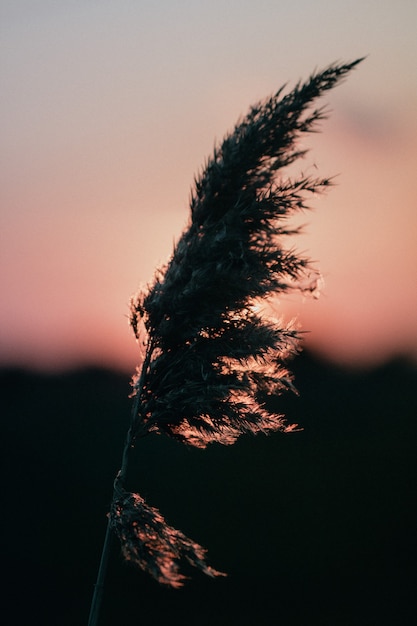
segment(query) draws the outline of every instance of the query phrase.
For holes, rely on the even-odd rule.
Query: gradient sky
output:
[[[417,359],[417,2],[413,0],[288,0],[224,1],[172,0],[2,0],[0,7],[1,49],[1,246],[0,363],[48,369],[87,363],[133,369],[138,360],[138,350],[127,322],[128,300],[140,285],[151,280],[155,268],[167,259],[187,220],[190,185],[206,156],[251,104],[275,91],[284,82],[291,84],[334,61],[369,57],[344,83],[324,98],[333,113],[323,125],[322,134],[305,140],[311,151],[299,168],[337,176],[337,187],[313,203],[315,211],[302,217],[309,227],[296,244],[318,261],[326,282],[323,295],[317,302],[294,296],[280,304],[287,317],[296,316],[308,335],[307,344],[340,363],[369,365],[402,353]]]

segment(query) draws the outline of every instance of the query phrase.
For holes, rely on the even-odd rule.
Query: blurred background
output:
[[[187,1],[71,0],[64,2],[41,0],[2,0],[0,12],[2,45],[1,156],[1,362],[47,369],[79,364],[102,364],[130,371],[137,361],[136,346],[126,322],[129,298],[141,284],[151,281],[155,268],[166,261],[188,218],[188,196],[193,177],[215,145],[253,103],[335,61],[369,57],[343,84],[322,99],[332,112],[320,135],[305,138],[304,145],[312,150],[299,169],[336,177],[337,186],[326,196],[314,201],[315,212],[303,217],[309,228],[296,244],[318,262],[326,283],[321,301],[305,304],[300,297],[281,306],[311,331],[308,344],[335,361],[352,364],[374,364],[394,354],[417,355],[417,225],[415,172],[417,164],[416,2],[410,0],[396,2],[258,1]]]
[[[336,185],[327,195],[312,199],[313,212],[302,216],[307,229],[293,244],[316,260],[326,283],[319,301],[293,296],[279,303],[282,313],[306,330],[305,353],[293,361],[300,397],[276,399],[277,407],[305,429],[299,434],[242,440],[231,448],[195,452],[156,437],[142,442],[131,485],[186,534],[208,547],[212,565],[229,573],[227,580],[207,581],[197,574],[182,592],[170,592],[123,565],[114,545],[102,624],[207,624],[360,625],[413,623],[416,553],[415,537],[417,302],[417,144],[416,3],[412,0],[297,1],[87,0],[2,0],[0,7],[1,58],[0,279],[0,381],[4,400],[2,458],[6,478],[4,528],[1,534],[6,574],[5,624],[68,625],[86,623],[114,477],[129,418],[129,378],[140,357],[127,321],[129,298],[168,258],[187,221],[190,183],[215,144],[255,102],[329,64],[368,56],[347,80],[321,100],[331,112],[320,133],[302,140],[311,150],[299,167],[304,172],[336,177]]]

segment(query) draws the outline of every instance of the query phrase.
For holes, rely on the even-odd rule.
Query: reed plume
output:
[[[133,381],[134,405],[121,468],[116,481],[109,526],[119,537],[125,557],[147,571],[158,581],[176,587],[183,583],[178,562],[183,558],[207,574],[214,576],[220,573],[206,565],[203,548],[167,524],[158,510],[147,505],[141,496],[124,490],[128,456],[137,439],[152,432],[166,435],[183,443],[201,448],[211,443],[232,444],[241,434],[293,430],[295,425],[287,424],[283,416],[272,413],[262,401],[266,394],[279,394],[294,387],[286,364],[299,348],[299,332],[265,315],[262,305],[269,297],[295,290],[315,292],[319,273],[307,258],[284,246],[285,237],[299,232],[287,222],[295,213],[308,208],[307,197],[329,187],[331,179],[303,176],[293,179],[286,177],[283,170],[307,153],[298,146],[302,134],[318,131],[318,123],[326,117],[326,108],[311,108],[317,99],[338,83],[359,63],[360,59],[348,64],[333,64],[285,94],[283,88],[269,98],[255,105],[216,148],[195,180],[191,194],[189,223],[175,247],[170,262],[157,272],[152,284],[131,299],[130,323],[144,351],[144,360]]]

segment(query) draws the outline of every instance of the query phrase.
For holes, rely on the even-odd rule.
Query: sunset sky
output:
[[[332,114],[322,125],[322,134],[304,138],[311,151],[298,169],[327,176],[336,175],[337,187],[311,203],[315,210],[302,217],[308,226],[296,246],[317,260],[326,283],[319,301],[293,296],[279,305],[287,318],[297,317],[303,330],[309,330],[307,345],[338,363],[369,366],[400,354],[417,359],[417,4],[416,0],[255,0],[193,0],[2,0],[0,5],[1,67],[0,364],[52,369],[94,364],[132,370],[138,361],[138,350],[127,322],[129,298],[171,254],[172,246],[187,222],[189,190],[194,176],[215,145],[251,104],[333,62],[368,56],[347,80],[324,98]]]

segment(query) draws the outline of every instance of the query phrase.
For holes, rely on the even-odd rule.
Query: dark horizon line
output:
[[[397,364],[410,370],[417,370],[417,362],[411,355],[404,352],[394,353],[371,363],[358,361],[349,363],[339,361],[327,356],[320,351],[309,348],[305,348],[289,362],[299,362],[304,361],[315,363],[319,366],[348,374],[358,374],[378,371]],[[24,375],[31,375],[44,378],[77,374],[98,372],[109,373],[119,376],[134,376],[135,372],[134,365],[131,371],[126,367],[103,364],[91,359],[91,363],[87,361],[65,365],[49,366],[38,366],[29,364],[0,362],[0,375],[11,373],[20,373]]]

